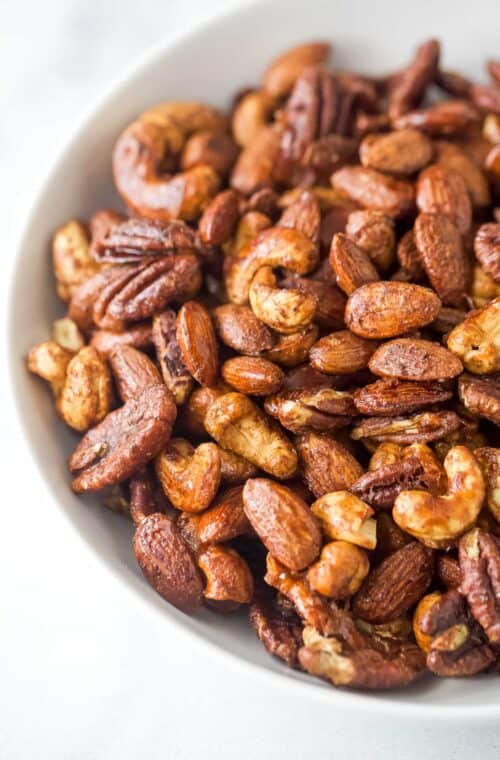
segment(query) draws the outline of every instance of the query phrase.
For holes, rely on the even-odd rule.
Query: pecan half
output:
[[[98,262],[131,263],[151,257],[157,257],[177,253],[187,253],[195,248],[195,236],[193,231],[184,221],[176,220],[167,223],[148,219],[132,218],[104,227],[100,224],[96,233],[92,238],[92,254]]]
[[[298,617],[292,610],[285,610],[283,606],[277,603],[275,594],[269,589],[263,587],[258,589],[249,608],[250,622],[260,640],[268,652],[282,660],[292,667],[297,667],[298,662],[297,657],[298,651],[302,643],[302,626]]]
[[[496,283],[500,283],[500,223],[490,223],[488,224],[483,224],[479,229],[474,239],[474,250],[476,257],[485,271],[492,276]]]
[[[462,577],[461,590],[466,597],[473,616],[481,625],[491,643],[500,644],[500,544],[494,536],[476,528],[463,536],[459,544],[459,558]]]
[[[176,315],[174,311],[168,310],[153,318],[152,337],[164,382],[172,393],[176,404],[180,406],[185,402],[193,386],[193,380],[182,360],[181,350],[176,336]]]
[[[386,379],[377,381],[357,390],[353,396],[354,402],[357,409],[361,414],[379,416],[401,415],[412,412],[418,409],[448,400],[452,395],[452,391],[440,383],[434,382],[409,382],[393,379]]]
[[[481,378],[466,374],[464,374],[459,378],[458,391],[459,397],[466,408],[470,411],[494,422],[495,424],[500,425],[500,379],[491,377]]]
[[[457,414],[451,411],[440,411],[438,412],[422,412],[411,416],[390,418],[376,417],[363,420],[360,424],[353,428],[351,435],[356,440],[367,438],[372,438],[380,442],[408,443],[419,442],[424,443],[439,440],[460,427],[461,421]]]

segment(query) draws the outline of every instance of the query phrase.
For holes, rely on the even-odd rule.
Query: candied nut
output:
[[[169,438],[176,415],[176,408],[170,393],[164,386],[150,386],[135,399],[130,400],[123,406],[107,415],[101,423],[86,433],[70,457],[69,464],[70,471],[77,474],[71,485],[76,493],[98,490],[106,486],[125,480],[151,460],[165,445]]]
[[[368,362],[376,347],[375,343],[359,337],[348,330],[340,330],[324,337],[314,344],[309,353],[311,363],[314,368],[327,374],[349,374],[368,367]]]
[[[420,254],[416,245],[413,230],[408,230],[399,241],[397,248],[397,257],[401,267],[402,271],[408,275],[408,279],[421,280],[424,274],[424,269],[420,258]]]
[[[222,494],[209,509],[205,510],[202,514],[181,514],[178,524],[184,536],[184,530],[191,533],[192,538],[194,537],[196,545],[220,543],[229,541],[241,535],[252,533],[252,529],[243,509],[242,486],[235,486]]]
[[[485,271],[492,276],[496,283],[500,283],[500,223],[490,223],[488,224],[483,224],[479,229],[474,239],[474,251],[477,259]]]
[[[403,452],[403,446],[396,443],[387,442],[379,444],[372,455],[369,464],[369,471],[377,470],[380,467],[384,467],[388,465],[394,464],[400,460]]]
[[[183,439],[171,439],[155,460],[156,473],[166,495],[174,507],[183,511],[196,513],[202,511],[210,505],[219,487],[221,475],[219,448],[213,443],[202,443],[196,449],[187,441]]]
[[[448,480],[448,489],[445,495],[435,495],[428,491],[416,490],[404,491],[397,496],[393,510],[393,518],[401,528],[417,538],[426,545],[434,548],[445,547],[459,537],[473,525],[477,519],[485,496],[485,486],[480,466],[471,452],[465,446],[456,446],[448,452],[443,464]]]
[[[479,120],[479,113],[470,103],[464,100],[457,99],[439,102],[425,108],[414,110],[400,116],[394,120],[393,126],[397,129],[415,128],[431,136],[453,136],[465,132],[471,127],[477,124]]]
[[[205,599],[221,602],[234,602],[240,604],[247,604],[251,601],[253,594],[253,577],[245,560],[232,548],[218,545],[210,545],[201,550],[197,557],[197,561],[206,578],[206,584],[203,594]]]
[[[440,46],[438,41],[434,39],[429,39],[418,47],[411,62],[401,71],[389,92],[389,117],[393,120],[417,106],[424,97],[428,85],[432,83],[437,74],[440,54]]]
[[[265,396],[277,392],[282,385],[284,374],[278,366],[267,360],[259,357],[250,357],[240,356],[226,361],[222,366],[221,373],[226,382],[240,392],[246,395],[252,395]]]
[[[279,152],[281,135],[280,130],[273,126],[263,126],[241,152],[230,174],[230,186],[245,196],[250,196],[257,191],[264,188],[273,186],[273,171]]]
[[[245,513],[250,523],[265,546],[277,560],[291,570],[301,570],[315,560],[319,553],[321,545],[321,531],[318,523],[305,502],[291,489],[265,478],[254,478],[247,481],[243,490],[243,500]]]
[[[263,90],[255,90],[247,93],[238,101],[232,115],[232,124],[231,124],[233,135],[238,145],[244,147],[252,142],[257,135],[261,128],[265,126],[271,119],[272,114],[276,104],[276,99]]]
[[[302,643],[302,627],[299,619],[293,611],[284,610],[283,605],[278,604],[274,595],[268,587],[257,589],[249,608],[250,622],[260,640],[269,653],[281,659],[292,667],[297,667],[297,652]]]
[[[68,365],[74,354],[54,341],[47,341],[34,346],[30,351],[27,358],[27,364],[29,371],[39,376],[50,383],[53,392],[55,397],[58,397],[64,385]]]
[[[458,306],[462,304],[466,288],[466,260],[460,233],[448,215],[442,214],[420,213],[416,220],[414,228],[414,235],[419,254],[427,275],[434,288],[444,304]]]
[[[229,256],[234,255],[239,255],[239,252],[255,237],[264,230],[272,226],[271,219],[263,213],[256,211],[249,211],[242,216],[237,227],[233,240],[229,243],[225,249]],[[258,192],[266,192],[264,190]]]
[[[294,275],[289,275],[280,281],[280,286],[293,289],[313,297],[316,303],[314,315],[314,321],[319,325],[332,329],[341,329],[344,325],[344,315],[346,300],[344,295],[339,288],[332,284],[327,282],[301,277]]]
[[[111,379],[108,367],[105,361],[94,348],[89,346],[83,348],[73,356],[67,366],[64,382],[56,401],[56,408],[61,417],[68,425],[76,430],[83,432],[96,425],[104,419],[110,410],[112,397]]]
[[[149,322],[138,323],[132,326],[124,332],[117,333],[107,330],[98,330],[93,332],[90,343],[101,355],[108,356],[118,345],[129,345],[139,349],[148,348],[152,345],[152,332],[151,323]]]
[[[243,457],[274,477],[285,479],[293,475],[297,466],[297,455],[293,446],[277,426],[248,398],[239,393],[228,393],[214,400],[208,409],[205,419],[205,426],[210,435],[223,447]]]
[[[181,352],[176,333],[176,315],[174,311],[168,310],[153,318],[152,337],[164,382],[173,395],[176,404],[180,406],[185,402],[193,386],[193,380],[182,360]]]
[[[317,499],[332,491],[347,490],[363,473],[362,467],[350,452],[339,442],[328,436],[309,431],[299,436],[296,442],[296,446],[303,476],[310,490]]]
[[[302,160],[302,164],[313,172],[317,182],[326,183],[333,172],[345,164],[350,163],[356,158],[358,144],[355,139],[338,134],[329,134],[318,138],[309,144],[304,153]]]
[[[367,254],[345,235],[338,233],[333,237],[329,256],[331,265],[337,279],[338,286],[348,295],[352,294],[355,290],[365,284],[379,280],[379,275]]]
[[[347,236],[355,242],[370,258],[378,269],[387,270],[392,263],[395,249],[395,237],[393,220],[379,211],[360,210],[349,213],[345,231]]]
[[[56,231],[53,240],[53,265],[57,286],[58,295],[63,301],[68,302],[74,290],[99,271],[99,266],[92,258],[90,252],[90,243],[88,231],[84,225],[72,219]]]
[[[347,425],[351,420],[350,415],[355,414],[355,407],[350,393],[327,388],[321,388],[311,391],[292,391],[267,398],[264,407],[267,413],[278,418],[282,426],[294,433],[299,433],[310,428],[319,431],[329,431]]]
[[[500,448],[496,448],[485,446],[475,450],[474,455],[479,462],[482,469],[486,487],[486,494],[487,504],[491,513],[496,521],[500,523]]]
[[[314,318],[317,306],[316,298],[297,289],[284,289],[276,287],[276,279],[271,268],[266,265],[258,271],[251,284],[249,292],[250,305],[255,315],[266,325],[283,334],[292,334],[308,326]]]
[[[409,283],[381,281],[364,285],[351,295],[347,303],[345,317],[347,327],[360,337],[371,339],[391,338],[429,324],[437,315],[442,302],[430,289]]]
[[[438,141],[435,143],[436,157],[436,163],[460,174],[464,181],[473,206],[481,208],[490,205],[491,201],[491,196],[488,181],[483,171],[468,154],[466,150],[462,149],[454,143],[446,141]]]
[[[319,204],[313,193],[308,191],[304,191],[284,210],[278,222],[278,226],[295,229],[302,233],[317,245],[319,242],[321,217]]]
[[[363,140],[360,146],[360,159],[363,166],[397,176],[411,176],[423,168],[431,161],[433,154],[433,148],[430,140],[420,131],[413,129],[403,129],[386,134],[369,134]]]
[[[318,593],[333,599],[341,599],[351,596],[356,593],[369,572],[370,566],[366,552],[354,545],[343,541],[334,541],[324,546],[319,559],[307,570],[307,579],[312,588]]]
[[[284,391],[305,390],[312,390],[316,388],[332,387],[334,378],[316,370],[309,364],[305,364],[291,369],[285,374],[282,387]]]
[[[319,330],[316,324],[311,324],[303,330],[289,335],[280,335],[276,341],[273,347],[263,352],[263,356],[269,360],[286,367],[294,367],[302,363],[307,360],[312,345],[316,342]]]
[[[460,399],[466,408],[471,412],[487,419],[500,426],[500,383],[497,379],[489,377],[481,378],[466,374],[464,374],[459,378],[458,389],[458,394]]]
[[[335,189],[344,193],[351,199],[365,208],[381,212],[390,217],[396,218],[404,216],[414,208],[415,196],[413,185],[409,182],[391,177],[369,168],[350,165],[337,170],[331,177],[332,184]]]
[[[368,366],[373,373],[380,376],[404,380],[427,381],[443,381],[455,377],[461,373],[463,368],[459,359],[450,351],[436,343],[425,340],[400,338],[382,344],[371,357]]]
[[[360,424],[353,428],[351,435],[354,440],[372,438],[379,442],[390,442],[408,444],[415,442],[426,443],[443,438],[460,427],[461,419],[452,411],[439,411],[437,412],[424,412],[405,417],[375,417],[362,420]]]
[[[448,215],[452,220],[459,231],[463,235],[467,233],[471,226],[472,206],[464,179],[459,173],[440,164],[433,164],[420,173],[417,183],[416,194],[416,202],[420,211],[427,214]]]
[[[452,557],[446,554],[441,554],[437,556],[436,565],[436,574],[439,581],[446,589],[459,589],[461,582],[461,571],[458,561]]]
[[[500,143],[500,115],[496,115],[491,113],[487,114],[484,120],[482,130],[482,134],[485,139],[491,143]]]
[[[129,490],[130,494],[129,513],[135,525],[138,526],[143,519],[155,513],[164,513],[168,511],[170,506],[167,502],[159,485],[153,477],[148,468],[144,468],[133,474],[129,482]]]
[[[421,622],[423,618],[442,596],[439,592],[433,592],[422,597],[415,610],[413,618],[413,632],[417,643],[420,648],[427,653],[431,651],[432,635],[424,632],[421,628]]]
[[[237,259],[232,262],[226,275],[226,284],[229,300],[237,304],[243,304],[247,302],[251,283],[258,270],[263,266],[282,267],[302,275],[311,272],[317,264],[318,256],[317,248],[311,240],[298,230],[284,227],[274,227],[260,233],[257,237],[250,241],[240,252]]]
[[[213,316],[216,330],[221,341],[226,345],[238,352],[246,355],[255,356],[267,350],[272,349],[277,341],[270,329],[259,320],[248,306],[241,306],[233,304],[225,304],[214,309]]]
[[[77,325],[68,316],[54,321],[53,326],[53,338],[55,342],[63,348],[73,353],[76,353],[85,346],[85,341],[83,336]]]
[[[252,477],[256,474],[257,470],[254,464],[232,452],[219,447],[220,464],[221,472],[221,480],[223,483],[230,484],[245,482],[248,477]]]
[[[201,240],[208,245],[220,246],[227,242],[232,236],[239,220],[239,199],[236,193],[232,190],[226,190],[217,194],[206,207],[199,222],[199,232]]]
[[[433,556],[431,551],[417,542],[412,542],[384,560],[378,567],[371,571],[368,577],[353,599],[353,611],[355,615],[370,623],[382,623],[394,620],[414,606],[421,598],[431,583],[433,572]]]
[[[377,515],[377,545],[375,554],[377,561],[390,556],[403,547],[412,542],[412,538],[397,526],[389,512],[379,512]]]
[[[310,66],[326,63],[330,55],[331,45],[325,42],[310,42],[291,48],[272,61],[263,75],[263,85],[265,90],[274,97],[281,97],[288,94],[301,73]]]
[[[206,438],[206,430],[204,424],[206,414],[211,404],[220,396],[230,391],[230,388],[224,383],[219,383],[211,388],[205,387],[195,388],[183,406],[179,423],[181,428],[185,434],[197,438]]]
[[[402,415],[430,405],[448,400],[452,395],[452,391],[445,387],[441,383],[409,382],[393,379],[386,379],[377,381],[357,390],[353,396],[355,406],[360,413],[367,415],[381,416]]]
[[[197,167],[211,167],[221,179],[227,177],[238,155],[238,147],[230,136],[226,134],[212,132],[207,130],[198,132],[190,137],[185,144],[181,157],[181,167],[184,172]]]
[[[473,302],[477,308],[481,308],[500,295],[500,283],[496,283],[492,276],[487,273],[478,265],[473,266],[471,293]]]
[[[134,551],[136,559],[145,577],[155,590],[169,602],[185,612],[192,612],[200,605],[203,587],[201,577],[195,562],[173,521],[164,515],[156,513],[144,518],[137,528],[134,538]]]
[[[311,506],[311,511],[321,522],[323,531],[329,538],[347,541],[367,549],[374,549],[376,545],[376,521],[371,519],[374,512],[369,506],[348,491],[338,491],[328,493],[316,500]]]
[[[182,306],[177,315],[177,329],[176,334],[183,363],[194,378],[202,385],[211,386],[215,384],[218,372],[218,355],[217,342],[211,318],[206,309],[199,303],[195,301],[189,301]]]
[[[500,296],[477,312],[473,312],[448,335],[447,346],[452,352],[459,356],[467,370],[476,374],[487,374],[500,370]]]
[[[146,354],[130,346],[117,346],[110,355],[109,360],[120,398],[125,402],[135,397],[149,386],[163,383],[156,367]]]
[[[497,539],[492,535],[477,528],[472,530],[462,537],[459,544],[459,559],[462,576],[461,591],[466,597],[473,616],[482,627],[491,643],[500,644],[500,545]]]
[[[119,217],[113,221],[109,217],[109,212],[100,212],[101,218],[94,216],[92,222],[92,255],[97,261],[105,263],[133,263],[139,261],[161,256],[192,252],[195,247],[195,234],[184,222],[176,220],[166,223],[155,220],[131,218],[124,220]],[[101,217],[106,213],[106,221]]]

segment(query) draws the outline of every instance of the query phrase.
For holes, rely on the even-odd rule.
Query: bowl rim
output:
[[[124,72],[113,77],[78,115],[60,147],[52,154],[49,167],[33,190],[27,212],[15,238],[15,251],[8,281],[6,312],[6,327],[7,333],[6,350],[9,369],[9,382],[10,405],[15,408],[24,443],[31,454],[31,460],[39,475],[44,489],[51,497],[53,504],[79,542],[100,565],[122,586],[126,584],[141,607],[157,617],[167,621],[190,640],[200,650],[209,651],[213,657],[230,663],[232,668],[253,677],[257,677],[271,686],[305,697],[312,697],[341,710],[361,709],[367,716],[397,716],[412,720],[425,718],[440,722],[453,720],[490,722],[500,718],[500,704],[487,706],[461,705],[440,705],[400,702],[397,697],[401,689],[389,693],[395,697],[385,695],[383,699],[377,699],[377,693],[334,688],[319,688],[312,678],[303,680],[284,677],[278,672],[263,665],[246,660],[204,636],[192,627],[188,616],[177,617],[173,615],[168,604],[162,607],[155,603],[154,592],[144,595],[136,592],[132,585],[98,550],[93,542],[88,540],[60,504],[52,485],[45,477],[31,438],[28,419],[24,412],[20,395],[15,391],[16,365],[18,356],[14,316],[18,305],[14,302],[15,283],[17,279],[21,254],[29,242],[29,229],[48,189],[74,147],[85,135],[92,121],[131,79],[141,74],[167,53],[175,54],[176,49],[185,45],[200,34],[210,34],[216,30],[219,24],[250,10],[267,5],[270,0],[243,0],[237,6],[226,8],[208,17],[193,21],[184,29],[175,33],[168,41],[161,41],[151,44],[125,68]],[[280,4],[284,0],[272,0]]]

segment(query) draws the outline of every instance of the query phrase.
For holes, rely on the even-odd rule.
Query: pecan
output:
[[[365,284],[379,280],[379,275],[368,255],[344,234],[339,233],[333,236],[329,257],[331,265],[337,279],[338,286],[348,295],[352,294],[355,290]]]
[[[419,104],[424,95],[428,85],[435,79],[438,68],[440,52],[439,41],[431,39],[424,43],[417,49],[413,60],[403,71],[399,77],[397,83],[390,93],[389,102],[389,115],[393,120],[405,113]]]
[[[424,412],[406,417],[393,417],[389,418],[377,417],[364,419],[360,424],[353,428],[351,435],[356,440],[367,438],[372,438],[380,442],[386,441],[407,444],[415,442],[425,443],[441,439],[450,433],[458,429],[461,423],[460,418],[453,411],[440,411],[436,412]]]
[[[462,576],[461,591],[466,597],[473,616],[483,628],[491,644],[500,644],[500,544],[494,536],[476,528],[462,537],[459,544],[459,559]]]
[[[297,654],[302,642],[302,627],[299,619],[293,611],[285,611],[282,606],[277,604],[275,595],[268,588],[264,587],[258,589],[249,608],[249,615],[251,624],[259,638],[268,652],[284,661],[292,667],[297,667]]]
[[[456,171],[446,167],[442,164],[433,164],[420,173],[417,183],[416,198],[417,206],[421,212],[426,214],[449,215],[460,233],[464,235],[471,229],[472,207],[464,178]]]
[[[479,120],[479,113],[469,102],[459,99],[440,102],[423,109],[410,111],[396,118],[392,125],[397,129],[415,128],[431,136],[452,136],[463,133],[469,128],[477,124]]]
[[[356,413],[351,393],[326,388],[310,391],[294,391],[270,397],[265,401],[265,410],[272,416],[277,418],[283,427],[292,432],[297,433],[310,429],[325,432],[347,425],[351,420],[350,415]]]
[[[258,319],[249,307],[232,304],[225,304],[216,308],[213,313],[215,327],[219,337],[222,342],[239,353],[255,356],[272,349],[277,341],[271,330]]]
[[[210,316],[204,307],[196,301],[189,301],[182,306],[177,316],[177,322],[176,335],[181,354],[182,362],[194,378],[202,385],[211,386],[215,384],[218,372],[218,354],[216,337]]]
[[[431,161],[433,154],[433,148],[429,138],[419,131],[414,129],[405,129],[380,135],[376,134],[367,135],[362,142],[360,148],[360,159],[363,166],[397,176],[411,176],[424,167]]]
[[[492,86],[473,83],[470,89],[470,98],[472,102],[478,109],[500,115],[500,91],[498,86]]]
[[[326,62],[330,54],[331,48],[330,44],[320,41],[303,44],[290,49],[271,62],[264,74],[263,79],[264,88],[271,96],[280,97],[287,94],[292,88],[296,80],[307,67],[314,65],[318,65]]]
[[[265,396],[277,392],[282,385],[284,374],[278,366],[263,358],[240,356],[226,361],[222,366],[221,373],[225,381],[239,392],[248,395]]]
[[[346,227],[346,233],[370,258],[378,269],[385,270],[389,268],[392,262],[395,246],[395,236],[393,219],[377,211],[361,210],[349,214]]]
[[[176,408],[170,393],[163,385],[150,386],[135,399],[131,399],[122,407],[106,416],[102,422],[87,433],[80,442],[71,456],[69,462],[70,472],[77,473],[72,485],[73,490],[78,493],[96,490],[127,479],[156,455],[168,441],[176,415]]]
[[[409,339],[400,338],[385,343],[377,349],[370,359],[369,368],[376,375],[404,380],[413,380],[423,382],[448,380],[460,374],[463,368],[459,359],[450,351],[436,343],[427,340]]]
[[[368,362],[376,347],[375,343],[361,338],[347,330],[342,330],[326,336],[313,345],[309,354],[311,363],[314,368],[327,374],[349,374],[368,367]]]
[[[221,474],[220,459],[218,447],[213,443],[200,444],[196,449],[187,441],[175,438],[169,441],[155,460],[156,474],[167,497],[176,508],[188,512],[200,512],[210,505],[219,487]]]
[[[354,402],[357,409],[361,414],[379,416],[403,415],[433,404],[448,400],[452,395],[452,391],[440,383],[418,382],[408,382],[395,379],[385,379],[376,381],[356,391],[353,396]]]
[[[483,224],[479,229],[474,239],[474,250],[476,257],[485,271],[492,276],[496,283],[500,283],[500,223],[490,223],[488,224]]]
[[[359,166],[345,166],[334,173],[331,178],[332,185],[336,189],[344,193],[350,198],[365,208],[378,211],[395,218],[404,216],[413,209],[415,200],[414,188],[411,183],[388,176],[372,169]]]
[[[316,498],[332,491],[347,490],[363,473],[362,467],[354,457],[343,445],[327,435],[323,435],[310,431],[299,436],[296,442],[296,446],[303,475],[309,488]]]
[[[176,220],[166,223],[155,220],[132,218],[124,221],[120,221],[103,229],[101,224],[98,230],[99,234],[93,235],[92,242],[92,253],[97,262],[130,263],[151,257],[157,257],[179,253],[187,253],[195,248],[195,236],[193,230],[180,220]]]
[[[415,241],[425,270],[434,288],[445,305],[458,306],[462,304],[467,285],[466,280],[467,275],[465,254],[459,230],[447,215],[443,214],[421,213],[417,218],[414,229]]]
[[[475,450],[474,453],[481,466],[485,480],[486,488],[487,504],[491,513],[497,522],[500,522],[500,448],[495,448],[486,446]]]
[[[500,383],[499,379],[490,377],[484,378],[476,377],[468,374],[464,374],[459,378],[458,393],[460,399],[466,408],[471,412],[500,425]]]
[[[137,397],[144,390],[151,385],[162,384],[160,375],[156,367],[147,355],[130,346],[117,346],[110,355],[110,364],[120,397],[124,402]]]
[[[239,219],[239,200],[237,194],[232,190],[227,190],[217,194],[206,207],[201,217],[199,224],[199,233],[202,241],[207,244],[216,246],[220,246],[229,240],[233,234]]]
[[[168,310],[153,318],[152,337],[164,382],[173,395],[176,404],[180,406],[185,402],[193,386],[193,380],[182,360],[181,352],[176,333],[176,315],[174,311]]]

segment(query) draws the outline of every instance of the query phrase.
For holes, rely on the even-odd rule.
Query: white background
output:
[[[497,729],[382,721],[338,714],[316,701],[310,703],[288,694],[280,683],[273,687],[231,668],[202,647],[195,647],[133,600],[68,527],[44,489],[19,432],[7,389],[6,357],[2,354],[2,391],[0,395],[1,510],[0,543],[0,760],[75,760],[220,758],[312,758],[461,760],[472,756],[486,760],[500,757],[500,733]],[[59,146],[95,97],[137,56],[152,43],[168,39],[201,19],[238,4],[237,0],[183,0],[128,0],[100,2],[96,0],[0,0],[0,277],[3,313],[16,240],[34,193]]]

